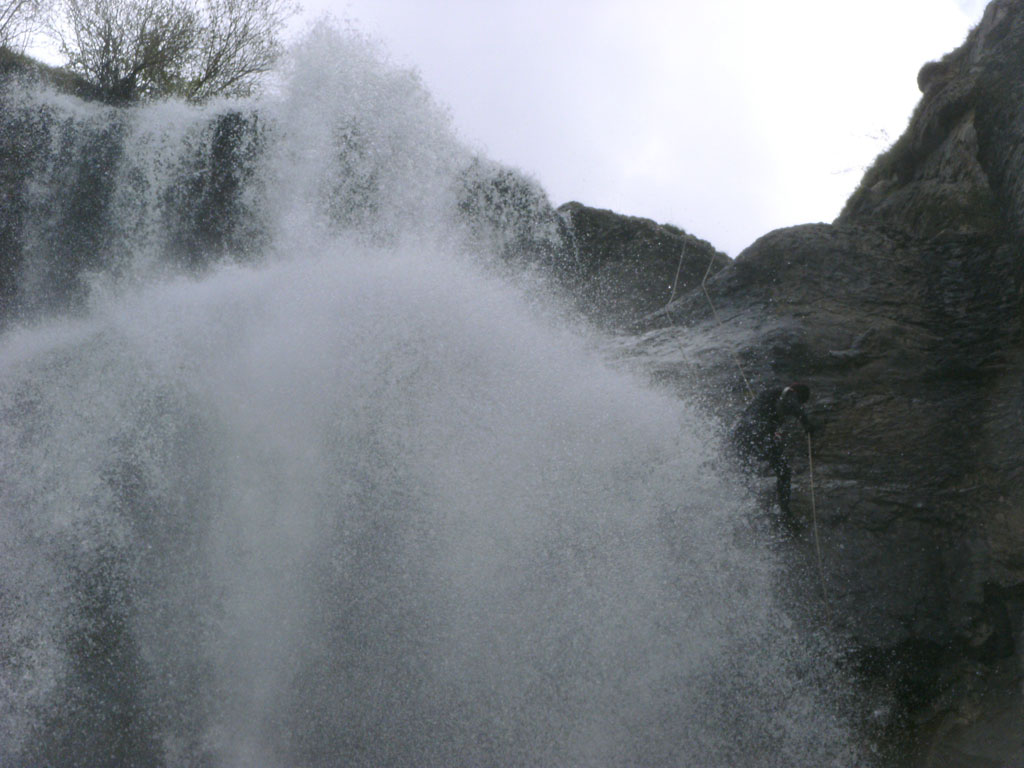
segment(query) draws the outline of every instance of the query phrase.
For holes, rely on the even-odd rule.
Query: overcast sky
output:
[[[327,11],[383,42],[396,63],[416,68],[435,97],[449,107],[461,138],[493,159],[516,167],[540,181],[555,206],[570,200],[675,224],[734,256],[761,235],[781,226],[833,219],[873,158],[901,134],[919,97],[915,76],[921,65],[958,46],[983,14],[984,0],[470,0],[304,0],[306,19]]]

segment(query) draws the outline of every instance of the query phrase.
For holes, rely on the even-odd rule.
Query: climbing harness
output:
[[[826,621],[831,624],[831,615],[830,604],[827,591],[819,535],[816,511],[814,481],[812,439],[810,433],[807,433],[807,441],[809,472],[810,495],[812,518],[812,525],[819,577],[821,586],[823,603],[825,609]]]

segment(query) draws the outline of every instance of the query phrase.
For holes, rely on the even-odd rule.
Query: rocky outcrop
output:
[[[707,283],[718,316],[700,290],[690,290],[663,312],[649,315],[635,345],[662,377],[717,394],[707,404],[728,422],[743,404],[746,376],[754,387],[799,379],[813,389],[813,415],[826,426],[814,445],[815,499],[832,631],[850,650],[851,665],[890,708],[879,707],[893,750],[891,764],[946,766],[1024,765],[1024,724],[1021,693],[1024,605],[1024,249],[1024,1],[995,0],[961,48],[921,71],[922,98],[905,135],[874,164],[836,222],[795,227],[766,234]],[[802,481],[793,506],[809,530],[812,524],[805,443],[795,435],[792,453]],[[788,544],[794,556],[814,557],[811,535]],[[818,595],[816,577],[805,586]]]
[[[621,215],[611,211],[592,208],[577,202],[569,202],[557,208],[570,225],[570,239],[566,245],[568,263],[573,265],[570,276],[574,285],[574,294],[586,313],[606,325],[625,326],[663,308],[678,295],[700,285],[705,275],[714,274],[730,261],[709,243],[670,225],[656,223],[649,219]]]
[[[31,315],[75,306],[86,294],[85,283],[90,272],[116,273],[134,260],[136,251],[148,251],[152,260],[174,268],[198,270],[224,259],[250,260],[267,241],[254,178],[266,128],[257,112],[230,109],[197,124],[184,150],[166,159],[170,170],[162,187],[141,167],[131,165],[132,117],[130,110],[98,106],[83,110],[67,106],[75,102],[28,96],[35,83],[13,78],[6,82],[0,76],[0,323],[14,316]]]
[[[53,92],[89,99],[96,95],[67,73],[0,48],[0,320],[74,307],[86,294],[89,273],[115,273],[144,254],[147,261],[194,273],[224,261],[253,261],[267,249],[271,211],[263,186],[268,131],[274,133],[273,120],[250,103],[200,115],[174,139],[159,133],[136,108],[93,105],[86,107]],[[455,165],[465,163],[448,182],[454,207],[448,222],[462,237],[461,244],[477,253],[494,254],[514,269],[537,269],[553,278],[573,307],[601,326],[621,328],[666,305],[675,296],[721,268],[729,259],[706,243],[674,227],[569,203],[556,210],[539,184],[525,174],[479,156],[456,154]],[[342,120],[338,128],[337,184],[324,211],[338,230],[360,232],[371,242],[383,241],[409,212],[383,214],[388,156],[373,144],[376,129]],[[161,146],[165,154],[152,168],[140,167],[134,154],[143,146]]]
[[[478,247],[518,267],[538,268],[554,281],[574,307],[596,325],[612,329],[626,329],[649,314],[664,308],[678,295],[694,287],[729,263],[729,258],[708,243],[673,226],[583,205],[575,200],[553,209],[540,185],[515,171],[477,158],[459,178],[459,213]]]

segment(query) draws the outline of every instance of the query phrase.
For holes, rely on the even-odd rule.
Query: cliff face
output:
[[[76,304],[85,295],[85,281],[91,271],[116,274],[128,268],[138,252],[151,251],[154,260],[176,269],[199,269],[222,260],[249,261],[266,238],[257,194],[252,193],[257,158],[263,150],[265,126],[258,113],[229,110],[197,123],[163,184],[154,183],[143,166],[132,164],[132,111],[98,106],[83,108],[74,99],[30,99],[22,82],[0,78],[0,325],[9,317],[63,309]]]
[[[812,414],[826,426],[813,448],[816,509],[832,628],[853,650],[850,658],[867,682],[893,698],[889,726],[909,746],[901,758],[921,765],[1024,765],[1024,743],[997,738],[1000,717],[1021,729],[1021,626],[1024,609],[1024,345],[1021,327],[1024,281],[1024,1],[995,0],[961,48],[921,70],[923,96],[905,135],[876,162],[835,223],[800,226],[767,234],[707,282],[719,316],[715,318],[699,287],[682,296],[663,313],[648,315],[636,345],[663,378],[699,384],[725,423],[736,416],[746,391],[737,359],[754,387],[804,380],[812,389]],[[798,475],[793,508],[811,530],[806,445],[794,435],[792,451]],[[789,543],[794,555],[814,557],[811,536]]]
[[[590,208],[575,201],[559,206],[558,210],[567,220],[570,230],[564,249],[566,263],[573,265],[564,275],[571,282],[578,304],[584,312],[604,325],[625,326],[663,308],[678,295],[699,286],[705,274],[713,274],[729,263],[729,259],[707,242],[670,225],[660,225],[648,219],[623,216],[610,211]]]
[[[217,263],[257,261],[267,245],[274,206],[266,197],[262,180],[267,162],[267,134],[275,131],[274,121],[253,104],[196,114],[173,139],[146,124],[138,109],[84,104],[69,97],[39,96],[37,89],[64,87],[57,77],[20,60],[0,63],[0,325],[9,318],[72,308],[89,292],[86,283],[91,273],[117,274],[141,258],[177,270],[199,272]],[[467,154],[450,188],[437,193],[452,200],[450,226],[461,234],[460,245],[475,252],[497,254],[514,269],[536,268],[551,276],[577,309],[601,326],[621,327],[639,320],[729,261],[709,244],[678,229],[570,203],[556,210],[537,183],[515,170]],[[338,228],[377,242],[386,239],[395,222],[380,215],[383,181],[390,173],[369,145],[368,131],[349,130],[339,148],[337,189],[326,214]],[[153,145],[165,148],[155,162],[135,156]]]

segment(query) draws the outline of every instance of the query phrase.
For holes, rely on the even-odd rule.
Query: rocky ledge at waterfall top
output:
[[[767,234],[706,281],[718,315],[714,315],[697,281],[664,309],[648,314],[637,324],[633,345],[663,381],[706,393],[706,405],[728,425],[742,406],[746,389],[737,358],[755,388],[799,379],[811,385],[811,414],[826,426],[813,445],[815,508],[810,503],[806,445],[794,435],[794,511],[806,525],[804,539],[788,545],[795,561],[815,562],[811,514],[816,511],[832,629],[851,650],[851,664],[867,686],[890,698],[879,719],[897,747],[890,764],[921,766],[1024,766],[1024,714],[1021,691],[1024,662],[1024,350],[1024,0],[995,0],[960,49],[922,68],[918,80],[923,95],[904,136],[873,165],[835,223],[792,227]],[[821,600],[817,575],[807,579],[808,600]]]

